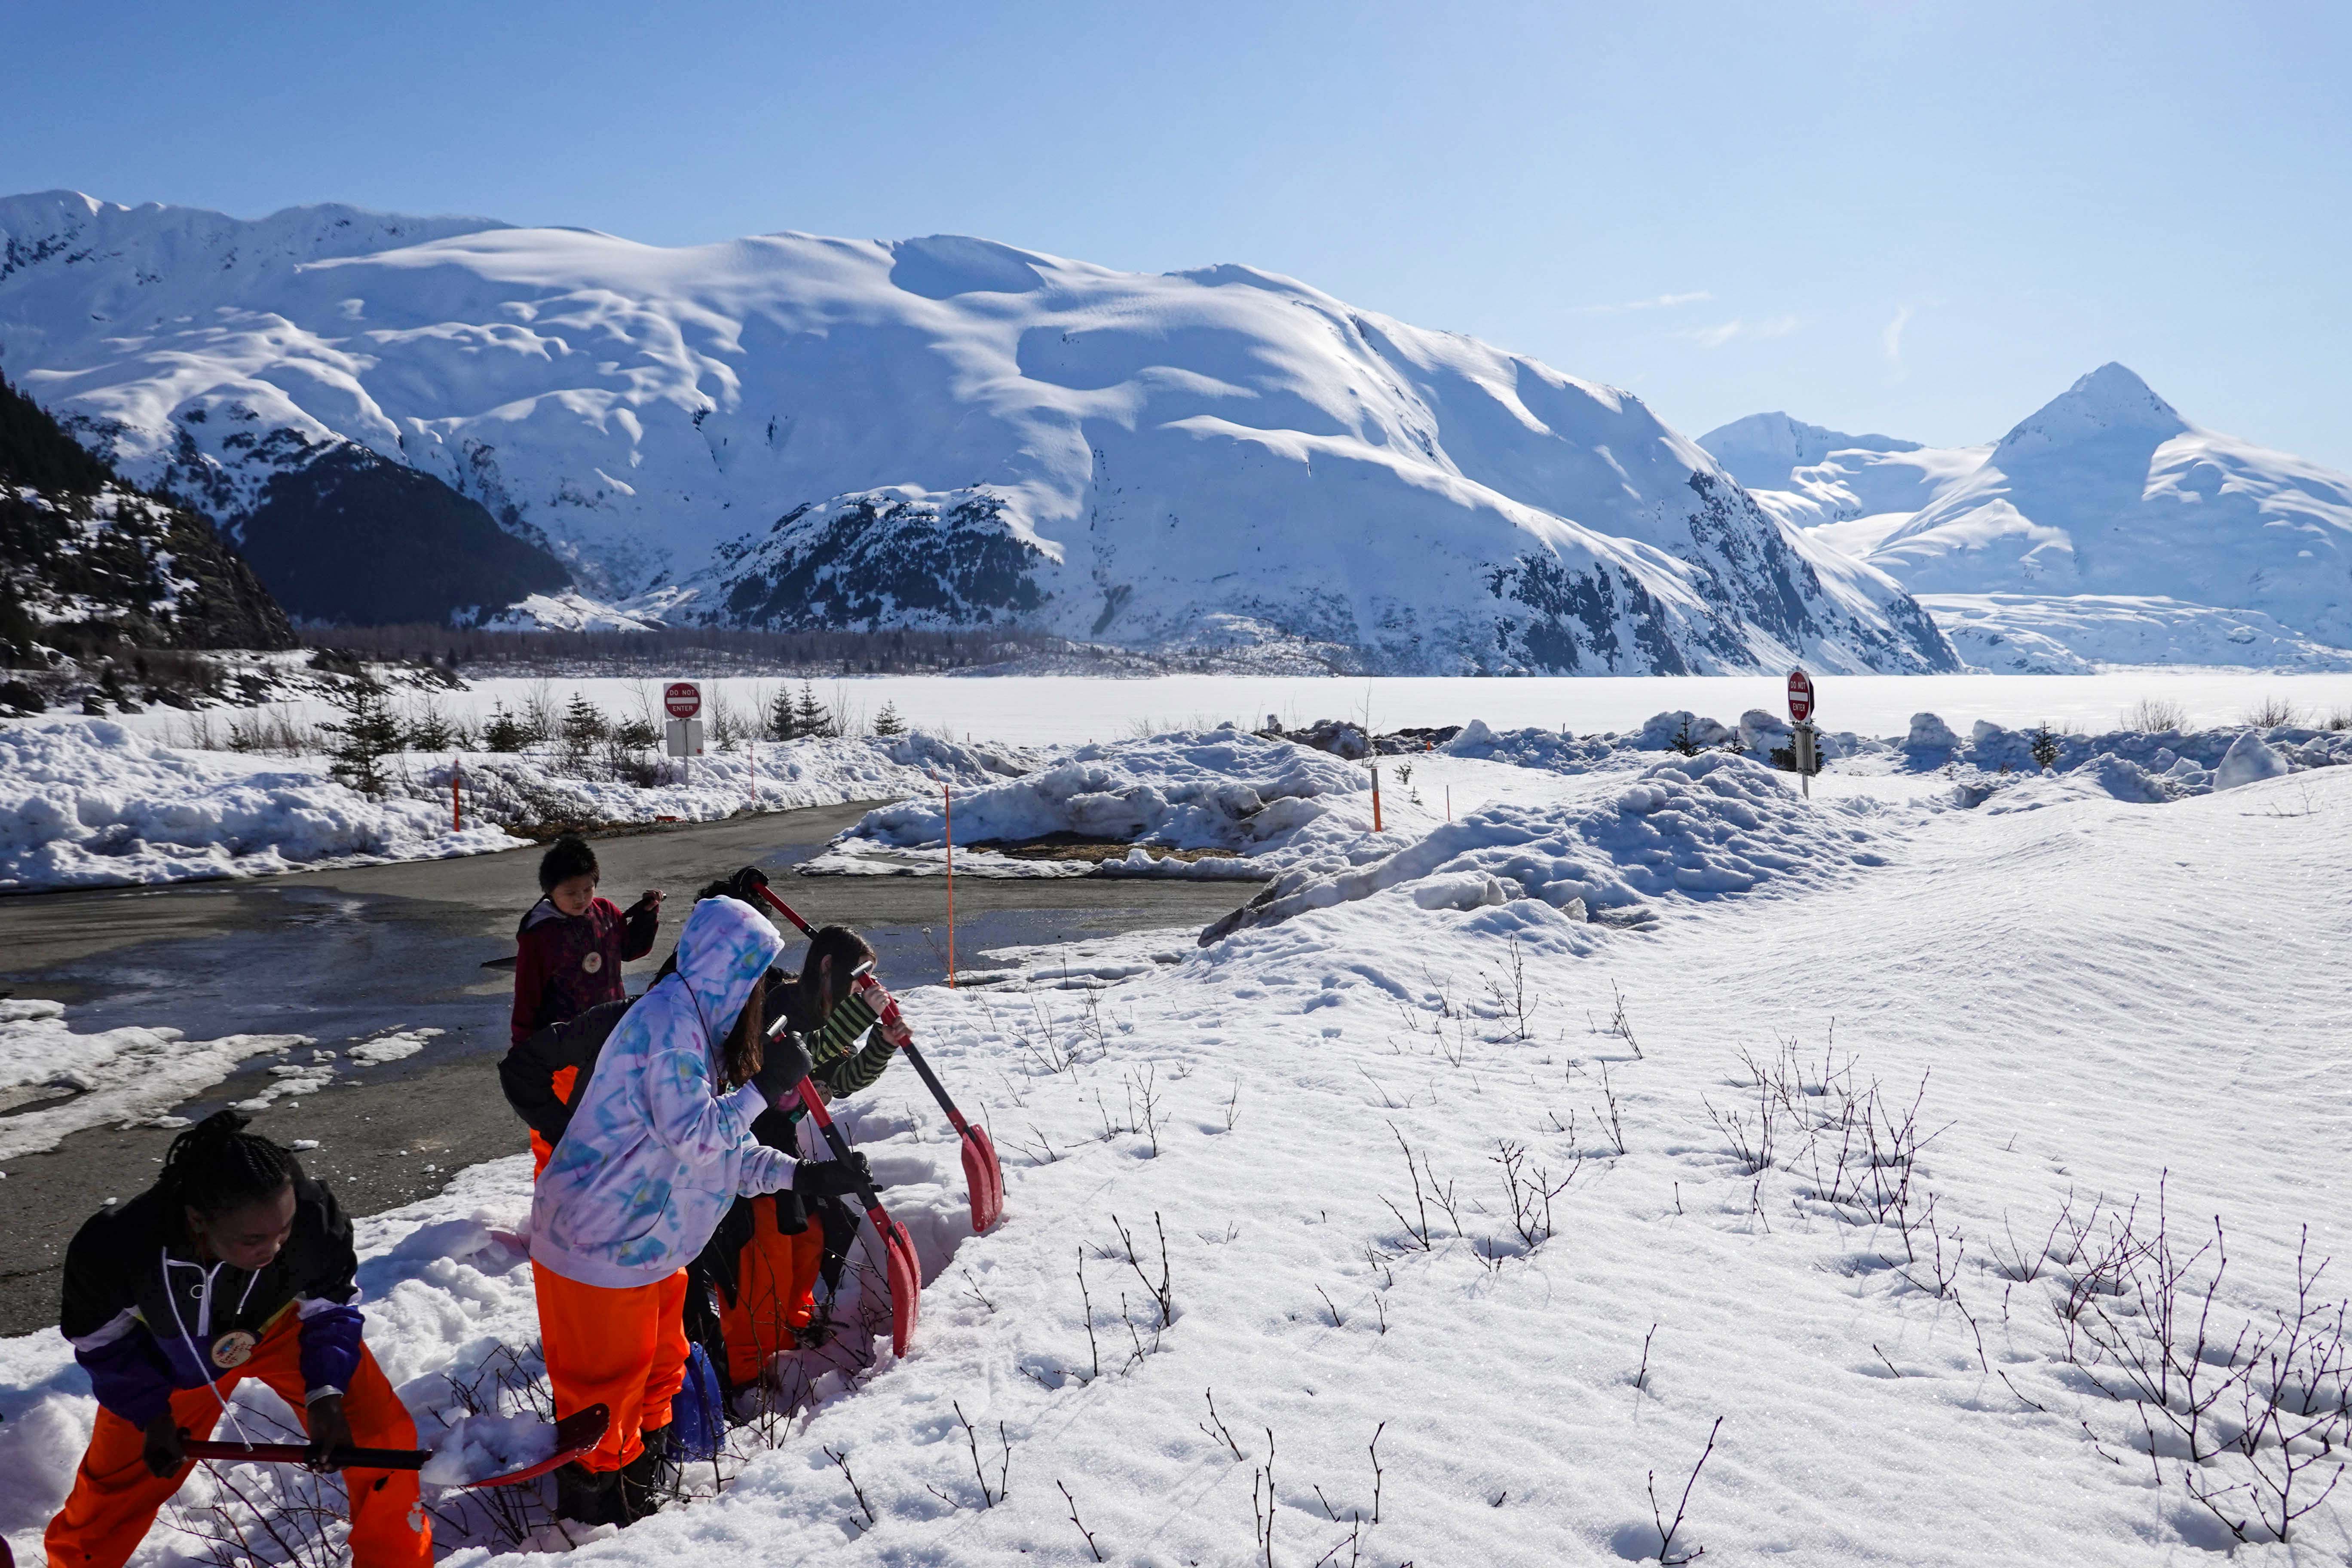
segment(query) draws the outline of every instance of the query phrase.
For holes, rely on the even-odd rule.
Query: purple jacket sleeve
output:
[[[76,1360],[89,1374],[96,1398],[102,1406],[140,1427],[168,1411],[174,1384],[168,1364],[148,1329],[127,1313],[98,1332],[74,1342]]]
[[[314,1298],[301,1300],[297,1309],[300,1315],[299,1336],[299,1363],[307,1394],[313,1397],[327,1393],[347,1393],[359,1361],[362,1342],[363,1315],[355,1302],[336,1303]]]
[[[359,1307],[360,1293],[355,1278],[357,1266],[351,1223],[325,1185],[306,1182],[302,1197],[316,1206],[314,1216],[319,1227],[318,1251],[308,1278],[297,1289],[295,1305],[299,1316],[299,1363],[307,1394],[347,1392],[362,1354],[363,1316]]]

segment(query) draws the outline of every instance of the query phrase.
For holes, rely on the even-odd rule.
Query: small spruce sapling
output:
[[[402,749],[402,726],[391,708],[383,687],[363,677],[339,689],[334,700],[345,716],[341,722],[324,725],[321,729],[331,738],[329,749],[331,774],[362,794],[381,796],[384,792],[381,758]]]
[[[2037,767],[2046,770],[2053,767],[2060,757],[2060,740],[2045,721],[2037,727],[2029,741],[2029,751]]]
[[[908,731],[905,722],[898,714],[893,704],[886,700],[873,722],[873,732],[878,737],[889,738],[904,734]]]

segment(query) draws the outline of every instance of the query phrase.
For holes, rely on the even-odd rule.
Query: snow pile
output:
[[[156,1122],[174,1107],[229,1076],[248,1059],[312,1044],[306,1036],[236,1034],[212,1041],[188,1042],[176,1028],[131,1026],[79,1035],[67,1025],[63,1004],[37,999],[0,999],[0,1160],[55,1148],[67,1135],[90,1128]]]
[[[504,1415],[484,1413],[463,1415],[434,1444],[433,1456],[420,1473],[420,1479],[428,1486],[464,1487],[545,1462],[556,1453],[555,1426],[533,1414]]]
[[[1128,858],[1107,868],[1118,874],[1260,877],[1339,836],[1355,838],[1369,830],[1369,775],[1363,769],[1319,751],[1226,727],[1075,748],[1038,772],[957,797],[952,805],[956,846],[1024,842],[1063,835],[1075,841],[1134,845]],[[900,857],[875,858],[875,849],[927,851],[945,846],[946,807],[934,792],[871,812],[808,869],[854,871],[900,863]],[[1223,849],[1243,859],[1153,860],[1143,845],[1177,850]],[[1083,863],[1064,863],[1071,874],[1094,868]]]
[[[1745,758],[1714,753],[1652,766],[1608,799],[1592,804],[1555,806],[1496,805],[1433,830],[1418,843],[1369,865],[1337,872],[1305,868],[1284,875],[1248,905],[1202,932],[1202,946],[1244,928],[1278,924],[1302,914],[1401,889],[1420,910],[1475,910],[1532,898],[1582,921],[1672,896],[1704,898],[1748,892],[1773,879],[1806,885],[1853,867],[1884,864],[1873,819],[1885,808],[1867,801],[1807,803],[1795,798],[1783,778]]]
[[[478,826],[453,834],[446,808],[411,800],[373,801],[325,776],[323,766],[266,765],[226,754],[174,751],[112,721],[35,721],[0,727],[0,889],[165,882],[283,871],[296,866],[439,858],[510,848],[516,841],[496,826]]]

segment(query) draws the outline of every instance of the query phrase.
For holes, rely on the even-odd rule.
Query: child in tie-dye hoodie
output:
[[[606,1442],[581,1464],[559,1471],[559,1512],[584,1522],[625,1522],[650,1510],[666,1452],[669,1411],[688,1351],[680,1318],[690,1262],[737,1196],[793,1189],[809,1197],[833,1196],[870,1181],[862,1155],[846,1162],[802,1162],[755,1139],[751,1125],[807,1068],[765,1059],[764,979],[783,944],[772,925],[749,906],[727,897],[699,902],[678,938],[676,971],[656,983],[615,1026],[534,1192],[530,1246],[545,1357],[559,1417],[600,1402],[613,1413]]]

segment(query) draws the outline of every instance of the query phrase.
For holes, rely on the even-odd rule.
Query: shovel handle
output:
[[[849,1145],[827,1112],[812,1079],[804,1077],[795,1089],[803,1107],[815,1121],[836,1160],[847,1164],[851,1152]],[[866,1211],[879,1234],[887,1236],[890,1223],[875,1187],[869,1183],[859,1184],[858,1193]]]
[[[805,936],[814,936],[816,929],[763,884],[755,885],[760,898],[782,914]]]
[[[208,1440],[186,1440],[181,1447],[191,1459],[271,1462],[308,1464],[311,1451],[306,1444],[250,1444]],[[352,1468],[399,1470],[421,1470],[433,1456],[430,1451],[364,1447],[346,1447],[331,1450],[327,1457],[331,1469]]]
[[[971,1131],[966,1120],[952,1101],[947,1091],[911,1039],[898,1048],[914,1068],[961,1136],[969,1136]]]

